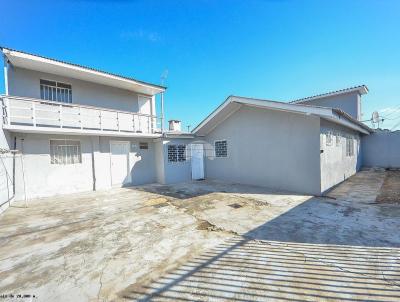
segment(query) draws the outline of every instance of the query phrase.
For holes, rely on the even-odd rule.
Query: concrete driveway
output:
[[[400,204],[395,202],[376,202],[387,172],[370,170],[359,173],[333,190],[328,197],[318,198],[269,191],[263,188],[215,182],[196,182],[171,186],[153,185],[29,201],[28,209],[17,204],[0,217],[0,294],[36,295],[36,301],[56,300],[61,301],[159,300],[204,301],[263,301],[267,300],[300,301],[400,301]]]

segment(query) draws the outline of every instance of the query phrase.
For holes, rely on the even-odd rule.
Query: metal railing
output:
[[[152,134],[161,132],[158,126],[162,121],[154,115],[123,111],[84,105],[56,102],[23,97],[11,96],[4,95],[0,97],[3,105],[3,121],[4,125],[15,125],[37,127],[47,127],[74,129],[125,132]]]

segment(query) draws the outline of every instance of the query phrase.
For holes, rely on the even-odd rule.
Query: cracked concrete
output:
[[[12,207],[0,219],[0,293],[35,294],[39,301],[106,301],[117,300],[252,301],[270,300],[297,301],[400,301],[400,208],[400,204],[379,204],[375,202],[387,172],[370,170],[359,173],[334,189],[325,199],[271,191],[264,188],[208,181],[179,184],[168,186],[152,185],[42,199],[29,202],[29,209]]]

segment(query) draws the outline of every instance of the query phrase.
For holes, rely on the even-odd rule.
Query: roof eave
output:
[[[82,75],[80,79],[124,89],[135,91],[146,94],[153,95],[166,91],[166,87],[149,83],[134,79],[102,71],[88,67],[44,57],[23,52],[3,47],[0,47],[4,55],[10,60],[11,64],[18,60],[18,66],[22,67],[26,66],[27,69],[32,69],[28,66],[37,66],[42,65],[47,67],[41,69],[57,70],[64,70],[66,73],[69,72]],[[86,76],[89,79],[85,79]],[[40,71],[44,70],[37,70]]]

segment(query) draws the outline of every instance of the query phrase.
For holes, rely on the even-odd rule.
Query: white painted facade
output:
[[[3,155],[2,161],[7,168],[2,169],[11,175],[9,184],[1,184],[0,207],[4,208],[9,205],[8,196],[12,196],[14,200],[19,200],[94,190],[108,189],[115,186],[138,185],[157,181],[154,138],[161,137],[159,119],[163,115],[156,112],[156,95],[165,91],[163,87],[90,70],[68,64],[50,60],[44,61],[39,57],[3,50],[5,58],[6,95],[0,97],[3,107],[0,136],[0,149],[18,150],[16,157],[11,154]],[[56,102],[41,99],[40,80],[59,82],[70,85],[72,89],[72,103]],[[52,158],[50,141],[78,144],[80,161],[66,164],[54,163]],[[11,192],[4,192],[3,187],[10,186]],[[123,150],[112,148],[120,145],[124,146]],[[70,146],[61,150],[68,152]],[[126,168],[120,170],[121,165]]]
[[[211,178],[246,184],[263,186],[278,190],[318,195],[354,174],[361,166],[361,138],[369,133],[370,129],[358,121],[361,116],[361,95],[367,92],[367,87],[363,86],[298,101],[294,104],[231,96],[194,129],[191,134],[181,132],[179,128],[164,132],[159,122],[164,112],[156,113],[156,100],[162,101],[159,105],[163,108],[163,87],[94,70],[75,65],[14,51],[4,50],[5,55],[6,95],[1,97],[4,108],[0,134],[0,148],[18,150],[19,161],[10,156],[4,160],[6,169],[12,174],[7,192],[1,191],[0,206],[6,204],[5,200],[15,191],[14,200],[96,190],[104,190],[116,186],[138,185],[157,182],[163,184],[182,182],[194,179]],[[67,103],[41,100],[40,80],[60,82],[72,86],[72,103]],[[65,164],[60,164],[58,157],[62,155],[51,151],[51,141],[65,141],[68,148],[80,148],[79,162],[76,157]],[[227,146],[227,156],[217,157],[215,145],[216,141],[225,141]],[[345,141],[350,136],[354,141],[354,154],[347,157]],[[327,144],[327,133],[333,137],[333,144]],[[336,144],[336,135],[341,136],[341,144]],[[201,148],[203,156],[193,148]],[[198,157],[192,162],[193,153]]]

